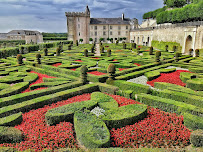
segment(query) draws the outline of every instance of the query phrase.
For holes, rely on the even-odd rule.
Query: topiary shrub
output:
[[[2,52],[3,59],[4,57],[6,60],[7,56],[7,52],[8,51],[4,50]]]
[[[199,57],[199,49],[196,49],[195,52],[195,57]]]
[[[71,50],[71,44],[68,45],[68,50]]]
[[[135,49],[136,47],[136,43],[132,43],[131,45],[132,49]]]
[[[60,54],[60,49],[58,47],[56,50],[56,56],[59,56]]]
[[[76,42],[76,46],[80,45],[79,44],[77,39]]]
[[[176,46],[173,46],[173,52],[176,52],[177,48]]]
[[[108,84],[112,84],[113,82],[114,79],[115,81],[115,73],[116,69],[114,64],[110,64],[107,69],[107,71],[109,75],[109,77],[106,82]]]
[[[23,58],[21,54],[18,54],[16,58],[17,58],[17,61],[19,65],[23,64]]]
[[[107,52],[107,56],[110,57],[111,55],[111,49],[108,49]]]
[[[165,51],[168,52],[168,45],[165,46]]]
[[[87,79],[87,73],[88,69],[87,69],[86,65],[82,65],[84,66],[81,66],[80,71],[81,81],[84,85],[85,84],[88,82]]]
[[[149,51],[149,55],[153,55],[153,47],[151,46]]]
[[[94,45],[92,45],[91,49],[91,53],[95,53],[94,50]]]
[[[20,55],[21,54],[24,54],[24,47],[22,45],[19,50]]]
[[[175,54],[175,61],[178,62],[179,60],[180,55],[181,57],[181,53],[177,52]]]
[[[199,129],[194,131],[193,131],[190,136],[190,141],[194,146],[198,147],[202,147],[203,145],[203,130]]]
[[[119,41],[120,40],[116,40],[116,45],[118,45]]]
[[[104,53],[104,47],[102,45],[100,48],[100,53]]]
[[[41,59],[40,61],[41,55],[42,54],[36,54],[36,59],[38,64],[41,64]]]
[[[186,81],[186,85],[188,89],[189,88],[196,91],[203,91],[203,78],[196,78]]]
[[[126,49],[126,43],[124,41],[123,45],[123,49]]]
[[[193,49],[189,49],[189,55],[191,55],[192,57],[193,53]]]
[[[155,60],[156,62],[160,62],[161,51],[156,51],[156,52],[155,56],[156,54]]]
[[[44,48],[44,56],[48,56],[48,49],[46,48]]]
[[[88,57],[88,50],[86,48],[84,51],[84,56],[87,57]]]

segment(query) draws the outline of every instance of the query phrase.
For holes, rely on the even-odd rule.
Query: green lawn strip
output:
[[[138,94],[138,96],[137,100],[140,102],[153,107],[158,108],[164,111],[169,112],[180,114],[184,112],[186,112],[199,116],[203,117],[203,108],[198,107],[193,105],[181,102],[170,99],[162,98],[160,97],[147,94],[141,93],[142,94]]]
[[[28,88],[29,86],[29,82],[21,82],[19,83],[18,83],[12,86],[10,86],[7,88],[0,91],[0,98],[6,97],[20,93],[24,90]]]
[[[55,93],[61,91],[63,91],[67,89],[70,89],[84,85],[81,82],[77,81],[72,83],[71,83],[58,86],[45,89],[42,90],[38,90],[30,92],[18,94],[3,98],[0,98],[0,108],[6,106],[12,105],[18,103],[40,97],[41,96],[42,96]]]
[[[164,98],[166,98],[178,101],[189,104],[197,106],[201,108],[203,108],[203,97],[199,96],[197,96],[181,92],[174,91],[165,89],[165,90],[158,91],[154,90],[152,91],[152,95],[158,96]]]
[[[103,148],[110,147],[110,133],[105,123],[94,114],[87,110],[83,111],[77,111],[74,115],[74,126],[76,134],[76,138],[79,142],[80,144],[85,146],[87,148]]]
[[[165,89],[174,91],[179,92],[181,92],[197,96],[199,96],[203,97],[203,92],[201,91],[195,91],[189,88],[183,87],[178,85],[162,82],[155,82],[154,85],[155,88],[162,89],[162,90]]]
[[[76,111],[81,110],[84,108],[87,108],[88,110],[92,110],[93,108],[97,106],[97,102],[92,100],[88,100],[88,101],[77,102],[62,106],[49,110],[45,115],[46,122],[50,125],[54,125],[64,121],[69,122],[73,122],[73,116]]]
[[[47,95],[30,100],[19,103],[13,105],[7,106],[0,108],[0,117],[4,117],[21,111],[21,112],[30,111],[28,110],[39,108],[44,106],[44,105],[52,103],[58,101],[62,100],[78,95],[85,93],[90,93],[99,90],[97,85],[93,84],[89,84],[87,85],[86,85],[79,87],[63,91],[48,95]]]
[[[22,112],[20,112],[15,114],[5,117],[1,118],[0,119],[0,126],[14,126],[19,124],[23,121]]]

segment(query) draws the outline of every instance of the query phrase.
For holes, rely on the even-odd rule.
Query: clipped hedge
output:
[[[2,118],[0,118],[0,126],[14,126],[19,124],[23,121],[22,112],[18,112],[20,113],[15,114]]]
[[[190,137],[190,141],[194,146],[199,147],[203,147],[203,130],[199,130],[201,129],[194,131],[192,132]]]
[[[140,93],[142,94],[139,94],[137,99],[138,101],[147,105],[152,106],[156,108],[158,108],[164,111],[169,112],[180,114],[186,112],[199,116],[201,115],[202,117],[203,113],[203,108],[202,108],[192,105],[177,101],[169,99],[163,98],[156,96]]]
[[[54,82],[63,81],[67,81],[68,82],[72,80],[65,78],[45,78],[44,76],[43,81],[44,82]]]
[[[180,73],[180,78],[185,84],[187,80],[190,80],[197,77],[197,75],[193,73],[183,72]]]
[[[7,88],[11,86],[9,84],[1,83],[0,84],[0,90],[6,89]]]
[[[184,125],[188,128],[193,130],[202,129],[203,129],[203,121],[202,117],[190,114],[191,113],[184,112],[186,113],[182,113],[182,114],[184,117]]]
[[[94,114],[89,111],[85,110],[87,111],[77,111],[74,115],[74,125],[75,131],[77,136],[76,137],[80,144],[85,146],[87,148],[108,148],[110,145],[110,133],[105,123],[101,120]]]
[[[133,105],[128,105],[117,108],[111,109],[105,112],[103,116],[102,114],[100,117],[106,124],[110,129],[113,128],[119,128],[123,127],[127,125],[131,125],[140,120],[141,120],[147,116],[147,105],[141,104],[131,104]]]
[[[159,91],[153,90],[152,93],[152,95],[154,95],[164,98],[166,98],[178,101],[189,104],[201,107],[202,109],[203,107],[203,97],[193,95],[181,92],[174,91],[170,90],[163,90]]]
[[[20,82],[22,83],[18,83],[12,86],[10,86],[7,88],[0,91],[0,98],[6,97],[20,93],[24,90],[29,87],[29,82]]]
[[[112,94],[116,94],[116,92],[120,89],[118,87],[106,84],[102,83],[94,83],[98,85],[100,91],[104,93]]]
[[[181,52],[182,48],[180,44],[181,43],[173,42],[169,42],[161,41],[157,41],[153,40],[151,43],[152,46],[161,50],[165,50],[166,45],[168,45],[168,50],[173,51],[173,46],[177,46],[177,51],[175,52]]]
[[[5,83],[9,84],[16,83],[23,82],[23,78],[21,77],[7,76],[5,77],[4,77],[0,79],[0,83]]]
[[[31,86],[30,85],[30,90],[34,90],[38,88],[45,87],[52,87],[57,86],[71,82],[69,81],[60,81],[58,82],[47,82],[35,84]]]
[[[147,72],[143,74],[148,78],[148,81],[150,81],[159,77],[160,76],[160,72],[158,71],[149,71],[151,72]]]
[[[118,104],[116,100],[115,100],[111,97],[110,96],[100,92],[95,92],[91,94],[91,99],[92,101],[96,101],[101,108],[105,110],[108,110],[113,108],[117,108],[118,106]]]
[[[95,101],[89,100],[87,101],[77,102],[62,106],[49,110],[45,115],[45,117],[47,124],[52,125],[58,124],[59,123],[63,121],[69,122],[73,122],[73,116],[75,112],[81,110],[85,108],[89,110],[91,110],[95,107],[97,106],[97,102]]]
[[[22,132],[19,130],[13,127],[10,127],[0,126],[0,144],[3,143],[12,143],[21,142],[23,137],[22,136]]]
[[[186,86],[191,89],[197,91],[203,91],[203,78],[197,78],[189,80],[186,82]]]
[[[190,70],[189,71],[196,73],[203,73],[203,68],[201,67],[192,67],[188,69]]]

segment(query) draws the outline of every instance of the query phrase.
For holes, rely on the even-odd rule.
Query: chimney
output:
[[[122,20],[124,20],[124,13],[122,13]]]

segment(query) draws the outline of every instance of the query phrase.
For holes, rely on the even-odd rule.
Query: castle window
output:
[[[80,24],[78,24],[78,28],[80,28]]]
[[[91,26],[92,31],[93,30],[93,26]]]
[[[97,26],[94,26],[94,29],[97,30]]]
[[[128,35],[128,31],[126,31],[126,35]]]
[[[95,36],[97,36],[97,32],[95,32]]]
[[[110,35],[112,35],[112,31],[110,31]]]
[[[121,30],[121,26],[118,26],[118,30]]]
[[[126,26],[126,29],[128,29],[128,26]]]
[[[97,38],[95,38],[95,42],[97,42]]]
[[[110,29],[113,29],[112,25],[111,27],[110,25]]]
[[[106,30],[106,26],[103,26],[103,30]]]
[[[103,35],[106,35],[106,32],[104,30]]]
[[[79,31],[79,35],[80,37],[80,33]]]
[[[118,31],[118,35],[121,35],[121,33],[122,32]]]

